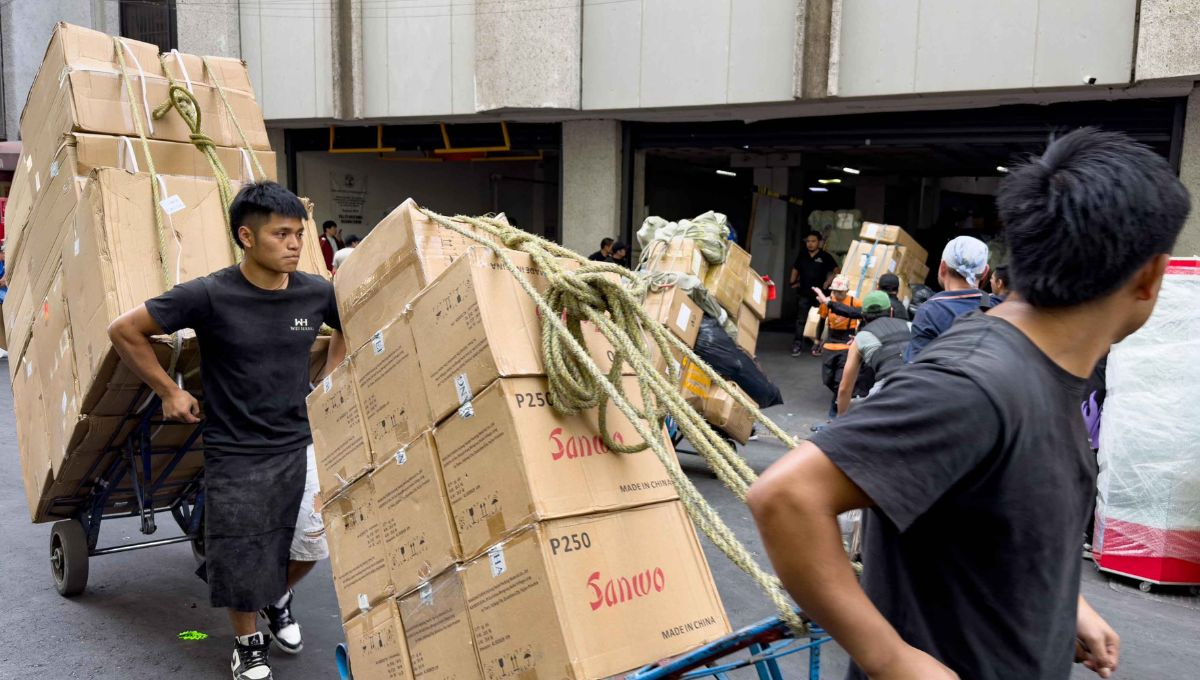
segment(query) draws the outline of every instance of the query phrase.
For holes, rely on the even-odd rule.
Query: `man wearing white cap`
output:
[[[989,252],[987,245],[978,239],[968,236],[960,236],[951,240],[945,247],[938,271],[938,282],[944,290],[932,296],[918,310],[912,324],[912,338],[905,352],[904,358],[906,363],[911,363],[929,342],[948,330],[959,316],[978,309],[988,309],[999,304],[1001,300],[980,290],[977,286],[987,277]]]

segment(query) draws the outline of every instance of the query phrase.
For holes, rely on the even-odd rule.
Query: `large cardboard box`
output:
[[[691,300],[687,292],[677,287],[673,286],[664,290],[648,294],[644,303],[644,308],[649,315],[660,322],[677,337],[690,347],[695,345],[703,312],[697,304]]]
[[[658,240],[652,241],[643,257],[646,262],[646,271],[658,273],[676,273],[694,276],[703,282],[708,273],[709,265],[697,243],[693,239],[678,238],[668,241]]]
[[[348,620],[360,611],[373,607],[395,594],[389,580],[383,522],[375,507],[373,487],[369,478],[362,478],[333,499],[323,503],[321,511],[328,540],[335,592],[343,620]]]
[[[899,263],[897,258],[900,253],[897,246],[867,241],[854,241],[843,263],[842,270],[848,277],[855,279],[864,279],[876,280],[885,273],[891,273],[899,275]]]
[[[349,362],[343,362],[321,381],[306,399],[307,408],[317,466],[317,471],[322,499],[330,499],[344,487],[370,471],[371,462],[357,390]]]
[[[705,287],[713,294],[724,309],[732,315],[737,315],[745,293],[751,257],[749,253],[730,241],[726,262],[710,268],[705,278]]]
[[[407,317],[400,317],[375,333],[371,340],[356,351],[350,359],[352,365],[372,460],[379,461],[388,458],[432,423],[411,326]]]
[[[755,270],[748,270],[746,289],[743,302],[759,320],[765,319],[766,312],[769,295],[769,286]]]
[[[461,567],[452,567],[397,602],[406,635],[415,680],[483,680],[468,611],[467,597]]]
[[[705,400],[703,413],[705,420],[715,427],[719,428],[740,444],[746,444],[753,431],[755,422],[751,413],[735,400],[729,393],[722,389],[715,387]],[[741,390],[731,382],[730,386],[736,391]]]
[[[42,445],[45,427],[45,411],[38,369],[35,358],[31,353],[16,361],[18,365],[13,378],[13,404],[22,473],[22,479],[31,521],[39,521],[44,511],[44,499],[53,479],[51,463],[48,453]]]
[[[902,228],[895,225],[887,225],[864,221],[859,235],[862,240],[881,243],[898,245],[906,248],[909,255],[921,262],[928,260],[928,252],[920,245],[918,241]]]
[[[471,248],[448,268],[412,302],[411,321],[416,339],[419,361],[434,422],[439,422],[497,378],[543,375],[541,318],[535,303],[492,251],[485,248]],[[588,352],[601,370],[607,372],[612,364],[612,346],[594,326],[585,323],[583,329]],[[530,255],[515,251],[504,251],[539,291],[545,290],[550,283],[534,265]],[[568,268],[579,266],[574,260],[559,259],[560,264]]]
[[[431,433],[423,432],[407,445],[378,463],[370,478],[375,511],[382,526],[390,581],[396,593],[405,593],[461,559],[461,552],[446,495],[444,482]]]
[[[729,626],[695,531],[678,502],[668,502],[621,512],[555,520],[534,525],[504,541],[465,567],[469,611],[484,678],[607,678],[698,647],[729,633]]]
[[[682,362],[682,370],[680,388],[685,401],[698,412],[703,413],[705,401],[712,390],[712,381],[706,373],[696,364],[685,358]]]
[[[761,320],[750,306],[743,304],[740,309],[737,318],[738,335],[736,340],[738,345],[752,356],[756,356],[756,348]]]
[[[50,458],[55,477],[59,477],[80,415],[81,401],[79,396],[66,300],[63,295],[62,271],[58,270],[49,291],[42,300],[32,329],[30,351],[36,354],[47,412],[44,445]]]
[[[413,298],[471,246],[478,245],[477,241],[441,226],[421,213],[417,204],[410,197],[371,230],[356,249],[354,257],[347,260],[338,270],[336,292],[343,332],[350,348],[356,350],[370,339],[371,335],[398,317]],[[469,225],[460,224],[465,230],[475,232]]]
[[[345,624],[345,634],[354,680],[408,680],[413,677],[408,647],[405,637],[405,632],[396,601],[390,598],[367,611],[358,614]]]
[[[468,417],[454,415],[434,431],[452,512],[465,556],[471,556],[513,530],[531,522],[549,518],[626,508],[678,497],[669,475],[651,450],[626,455],[609,452],[601,440],[597,408],[570,417],[557,414],[549,403],[548,385],[544,378],[509,378],[496,381],[472,401],[473,414]],[[612,403],[608,404],[607,423],[613,440],[633,445],[642,441],[631,424]],[[624,390],[636,407],[640,407],[640,394],[635,377],[625,377]],[[650,426],[662,435],[664,446],[671,447],[661,424]]]

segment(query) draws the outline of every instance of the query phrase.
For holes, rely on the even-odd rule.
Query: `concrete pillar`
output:
[[[752,257],[752,268],[761,275],[767,275],[777,284],[779,294],[775,300],[768,302],[766,319],[775,319],[781,317],[783,298],[782,291],[787,285],[790,263],[787,256],[787,231],[788,203],[756,194],[757,205],[752,236],[749,243]],[[789,167],[761,167],[754,169],[754,181],[757,186],[762,186],[785,195],[789,193]]]
[[[1176,245],[1175,254],[1179,256],[1200,256],[1200,88],[1195,88],[1189,96],[1185,121],[1184,136],[1180,167],[1180,178],[1191,194],[1192,202],[1192,210]]]
[[[226,57],[241,58],[239,0],[210,0],[202,3],[189,2],[176,4],[176,15],[178,50],[188,53]]]
[[[620,122],[613,120],[564,121],[562,128],[562,241],[564,245],[586,256],[598,248],[600,240],[605,237],[619,238],[621,210],[621,178],[622,138]]]

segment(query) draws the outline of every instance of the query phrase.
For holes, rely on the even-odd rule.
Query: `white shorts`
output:
[[[315,512],[315,499],[319,492],[314,448],[310,443],[306,450],[307,462],[307,469],[305,487],[290,549],[290,559],[296,561],[318,561],[328,558],[329,554],[322,518],[319,512]]]

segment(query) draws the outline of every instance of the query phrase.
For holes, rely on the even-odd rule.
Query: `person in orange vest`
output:
[[[822,382],[834,393],[829,413],[830,418],[836,417],[837,413],[836,397],[841,380],[850,346],[860,320],[837,313],[829,303],[822,303],[819,309],[820,319],[816,337],[821,338],[825,328],[828,328],[828,337],[814,348],[812,356],[824,356],[822,368]],[[862,301],[849,294],[849,278],[844,275],[837,275],[830,285],[831,301],[852,309],[861,309]],[[868,376],[862,376],[861,380],[869,386],[871,381]]]

